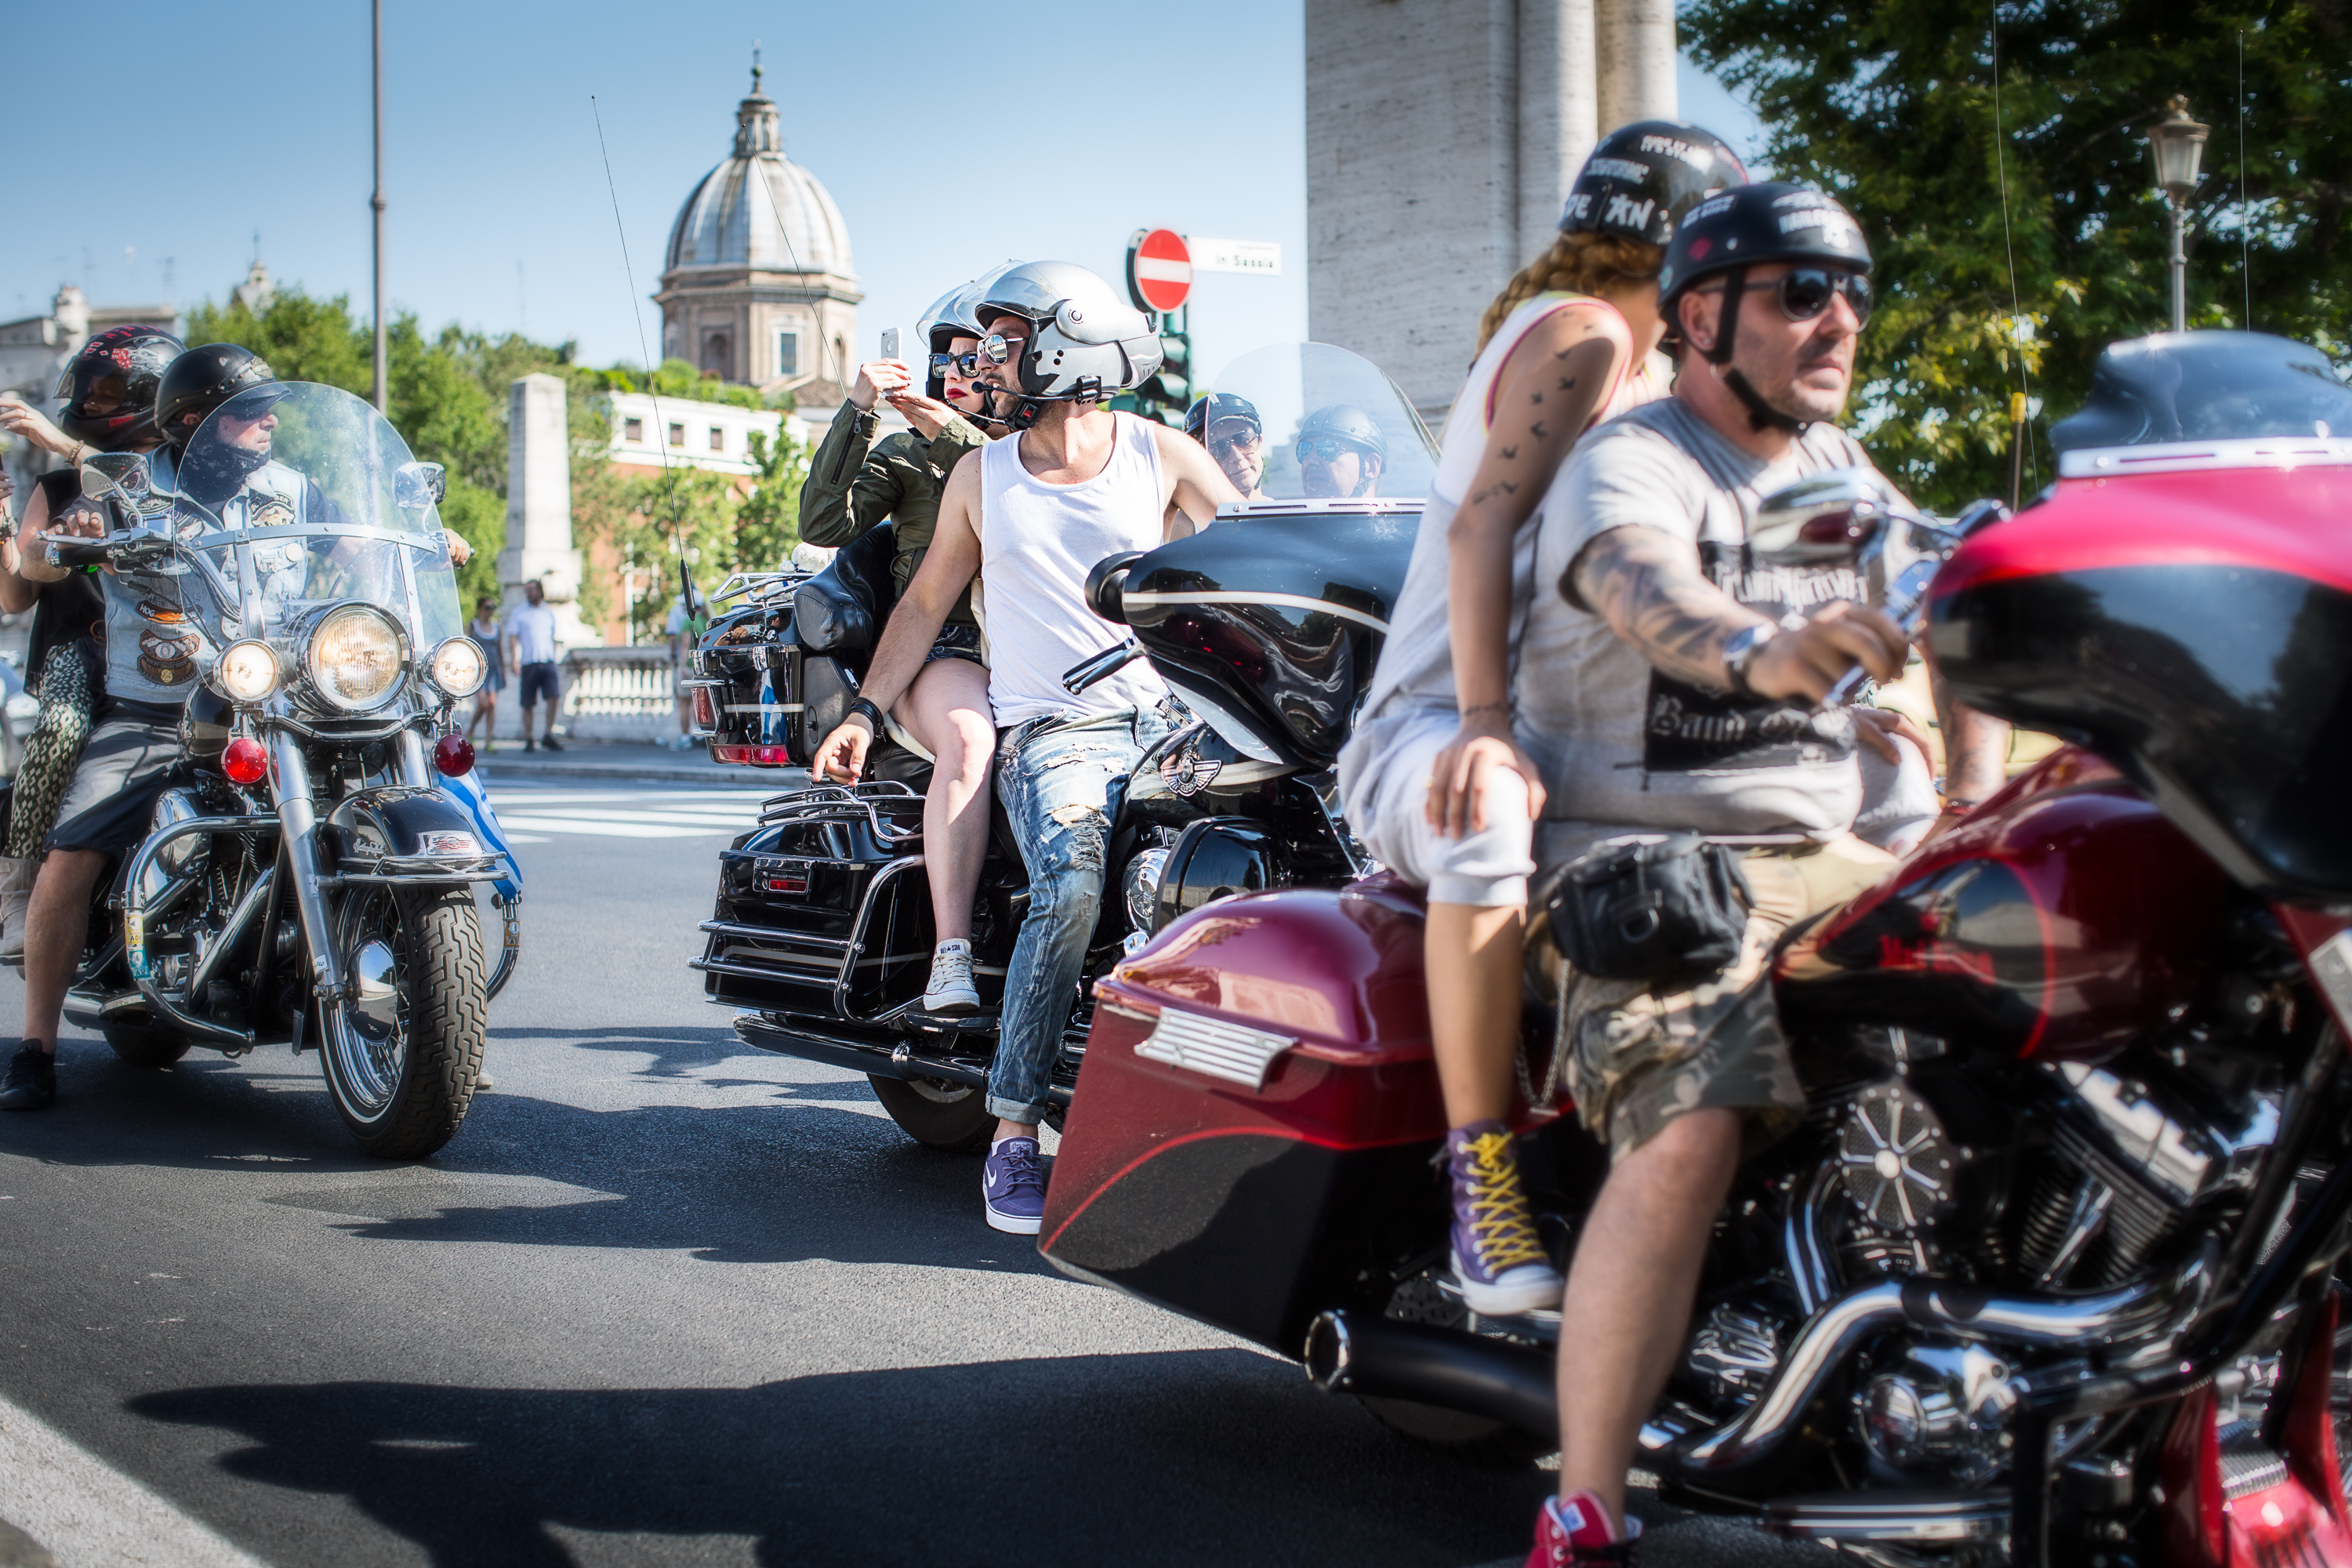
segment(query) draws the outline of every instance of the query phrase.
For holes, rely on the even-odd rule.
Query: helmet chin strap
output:
[[[1793,418],[1767,403],[1740,370],[1731,366],[1740,303],[1745,294],[1747,268],[1739,266],[1727,271],[1724,300],[1719,318],[1717,342],[1704,356],[1718,369],[1719,378],[1748,410],[1751,428],[1759,433],[1770,428],[1801,436],[1810,423]]]

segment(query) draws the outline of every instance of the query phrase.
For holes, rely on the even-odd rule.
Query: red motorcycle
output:
[[[2352,1329],[2340,1329],[2338,1273],[2352,1211],[2352,395],[2312,350],[2250,334],[2187,333],[2116,345],[2102,359],[2091,405],[2055,429],[2060,479],[2034,506],[1945,543],[1916,577],[1930,656],[1960,701],[2073,741],[1850,905],[1793,933],[1776,961],[1777,998],[1813,1103],[1803,1127],[1747,1166],[1721,1218],[1681,1365],[1643,1436],[1643,1463],[1676,1500],[1892,1565],[2047,1563],[2057,1540],[2095,1565],[2352,1563],[2343,1458],[2352,1444]],[[1381,876],[1334,889],[1292,889],[1223,899],[1172,921],[1104,978],[1040,1241],[1050,1261],[1301,1359],[1315,1380],[1415,1437],[1475,1454],[1528,1455],[1556,1439],[1551,1315],[1484,1321],[1466,1311],[1445,1270],[1445,1199],[1431,1162],[1444,1126],[1427,1031],[1418,897]],[[1876,550],[1909,520],[1830,483],[1755,533],[1759,562]],[[1527,1106],[1528,1176],[1565,1253],[1606,1165],[1600,1150],[1551,1105]],[[1552,1021],[1530,1011],[1530,1079],[1539,1081]]]

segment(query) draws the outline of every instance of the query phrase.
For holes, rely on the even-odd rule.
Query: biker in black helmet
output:
[[[79,571],[46,584],[24,576],[14,538],[0,543],[0,610],[14,615],[36,609],[24,666],[27,686],[37,694],[41,707],[11,796],[5,841],[0,841],[0,956],[21,954],[33,879],[62,796],[89,735],[100,693],[100,662],[90,637],[103,616],[104,598],[95,575]],[[70,358],[58,384],[61,430],[17,399],[0,404],[0,424],[68,462],[37,478],[21,524],[27,532],[94,529],[95,511],[80,500],[79,460],[92,450],[152,451],[160,442],[152,416],[160,377],[184,345],[155,327],[125,326],[98,333]]]
[[[260,356],[239,344],[223,342],[201,345],[182,354],[165,370],[156,394],[155,421],[176,453],[184,452],[189,440],[208,416],[238,392],[278,384],[274,371]]]
[[[1265,457],[1262,419],[1255,406],[1247,400],[1231,394],[1209,394],[1196,400],[1188,410],[1183,426],[1185,433],[1202,444],[1245,500],[1261,499]]]
[[[1339,404],[1314,410],[1301,424],[1295,449],[1304,495],[1315,499],[1373,497],[1385,463],[1387,449],[1384,437],[1373,416],[1356,405]]]

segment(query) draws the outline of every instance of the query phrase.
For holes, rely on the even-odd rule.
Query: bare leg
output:
[[[941,658],[927,665],[897,705],[897,716],[936,759],[924,811],[924,849],[938,941],[970,938],[971,911],[985,857],[989,833],[988,786],[995,738],[985,668],[965,659]]]
[[[1424,931],[1424,961],[1433,1042],[1449,1125],[1457,1127],[1506,1118],[1511,1096],[1513,1055],[1518,1035],[1522,998],[1521,957],[1526,918],[1523,905],[1491,907],[1431,901]]]
[[[24,972],[26,994],[23,1035],[27,1041],[37,1041],[54,1055],[64,999],[79,963],[87,933],[91,894],[111,858],[97,850],[52,849],[44,861],[34,889],[28,912]]]
[[[1561,1430],[1560,1495],[1586,1489],[1599,1496],[1621,1527],[1636,1438],[1682,1350],[1713,1218],[1726,1198],[1738,1161],[1741,1125],[1735,1112],[1709,1108],[1672,1119],[1654,1138],[1615,1163],[1584,1229],[1570,1272],[1559,1336],[1558,1401]]]
[[[486,689],[477,695],[475,710],[467,724],[466,733],[470,740],[478,724],[481,727],[486,739],[495,735],[495,695]]]
[[[1000,1119],[994,1136],[994,1141],[1000,1142],[1007,1138],[1018,1137],[1034,1139],[1037,1135],[1036,1124],[1021,1124]]]

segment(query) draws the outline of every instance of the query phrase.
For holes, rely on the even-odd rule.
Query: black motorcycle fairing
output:
[[[436,853],[425,846],[428,835],[457,834],[478,840],[477,826],[466,812],[437,789],[429,786],[387,785],[355,791],[338,803],[320,826],[336,865],[368,866],[387,858],[397,858]]]
[[[1178,831],[1204,816],[1242,814],[1253,804],[1269,799],[1276,785],[1300,772],[1297,764],[1267,762],[1244,753],[1204,722],[1196,721],[1165,736],[1150,750],[1128,784],[1127,806],[1139,823]]]
[[[2096,361],[2089,400],[2082,409],[2051,427],[2051,444],[2058,451],[2210,439],[2352,434],[2352,390],[2337,381],[2325,354],[2306,344],[2267,334],[2242,331],[2200,331],[2161,334],[2114,343]]]
[[[1262,824],[1243,816],[1208,817],[1189,826],[1173,845],[1159,882],[1153,931],[1164,930],[1174,920],[1218,899],[1279,887],[1290,880],[1289,858],[1282,839]]]
[[[1361,510],[1255,511],[1161,546],[1129,564],[1120,599],[1127,621],[1160,674],[1241,752],[1310,769],[1330,767],[1346,741],[1401,591],[1420,516],[1417,507]]]

